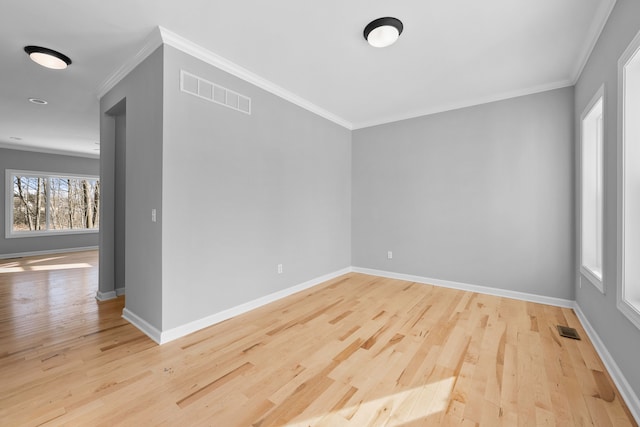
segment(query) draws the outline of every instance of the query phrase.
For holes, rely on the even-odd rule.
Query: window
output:
[[[99,178],[92,176],[66,176],[37,172],[6,170],[7,193],[6,238],[62,234],[97,232],[99,225],[99,212],[100,190]]]
[[[588,105],[581,117],[581,239],[580,257],[581,261],[580,273],[585,277],[604,294],[604,289],[602,277],[603,217],[603,102],[604,87],[601,87]]]
[[[618,208],[620,225],[618,229],[618,241],[620,257],[618,267],[619,271],[617,304],[620,311],[628,317],[640,329],[640,168],[639,164],[640,154],[640,100],[640,34],[639,32],[618,62],[619,108],[619,120],[618,124],[619,146]]]

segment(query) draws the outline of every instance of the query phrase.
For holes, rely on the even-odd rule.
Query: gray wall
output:
[[[125,203],[126,195],[126,103],[122,106],[124,110],[114,117],[115,121],[115,187],[117,196],[114,201],[114,226],[115,230],[114,241],[114,272],[115,288],[122,291],[125,287],[126,243],[126,207]]]
[[[53,235],[47,236],[5,239],[5,235],[6,179],[6,170],[11,169],[75,174],[99,175],[99,160],[90,158],[33,152],[0,148],[0,190],[2,195],[0,199],[0,222],[2,229],[0,236],[0,257],[6,257],[13,254],[64,249],[98,246],[98,233],[65,235]]]
[[[165,51],[163,178],[163,330],[173,328],[334,271],[350,266],[351,144],[350,131],[168,46]],[[247,115],[179,91],[180,68],[252,98],[252,115]],[[276,266],[283,263],[284,273],[278,276]]]
[[[100,100],[101,152],[101,194],[105,211],[101,211],[101,217],[106,219],[101,225],[100,277],[99,286],[101,292],[113,291],[115,287],[117,250],[116,234],[122,230],[116,230],[116,205],[120,206],[124,198],[126,231],[125,238],[125,255],[126,309],[160,330],[162,326],[162,278],[161,274],[162,252],[161,214],[156,223],[151,222],[151,210],[162,206],[162,129],[163,113],[162,108],[163,50],[162,46],[149,56]],[[117,131],[121,129],[116,118],[122,115],[123,99],[126,103],[126,129],[125,158],[126,192],[116,188],[116,158],[122,157],[116,150]]]
[[[370,268],[561,298],[573,299],[574,228],[573,215],[573,88],[556,90],[359,130],[353,132],[353,183],[352,260],[354,266]],[[386,259],[388,250],[393,251],[393,260]]]
[[[638,354],[640,354],[640,331],[616,308],[617,282],[617,263],[619,255],[616,242],[619,217],[617,213],[617,180],[618,96],[617,61],[631,41],[640,29],[640,3],[636,0],[618,0],[614,9],[575,87],[575,120],[577,133],[581,113],[601,85],[605,83],[604,108],[604,220],[603,279],[605,294],[601,293],[584,278],[580,277],[578,260],[575,264],[575,271],[582,288],[576,283],[576,299],[587,318],[601,338],[637,395],[640,395],[640,369],[638,369]],[[575,163],[579,166],[579,159],[576,155]],[[577,215],[575,224],[579,224],[579,219]],[[575,144],[579,144],[578,137]]]

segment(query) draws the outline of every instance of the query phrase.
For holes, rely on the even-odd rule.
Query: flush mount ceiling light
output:
[[[384,18],[379,18],[369,23],[364,30],[364,37],[372,47],[386,47],[392,44],[396,41],[403,30],[403,24],[399,19],[391,17],[382,17]]]
[[[53,69],[65,69],[72,62],[70,58],[63,54],[54,50],[43,47],[35,46],[28,46],[24,47],[25,51],[33,61],[45,67]]]
[[[45,105],[49,103],[45,100],[37,98],[28,98],[28,101],[32,103],[40,105]]]

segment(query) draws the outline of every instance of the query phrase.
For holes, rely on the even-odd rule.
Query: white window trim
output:
[[[99,232],[99,228],[89,229],[59,230],[25,231],[17,232],[13,231],[13,203],[9,201],[13,199],[13,181],[12,177],[16,175],[52,178],[68,178],[91,179],[99,180],[100,176],[72,173],[74,174],[49,173],[51,172],[6,169],[5,174],[5,239],[18,238],[23,238],[49,236],[69,235],[76,234],[94,234]]]
[[[604,131],[605,109],[605,92],[603,83],[597,91],[584,109],[580,117],[579,128],[580,126],[579,162],[580,170],[579,177],[580,186],[578,198],[579,220],[578,234],[580,239],[578,248],[579,252],[579,256],[580,274],[592,284],[603,294],[605,294],[604,283],[604,260],[602,260],[602,278],[600,278],[590,269],[583,264],[582,259],[582,220],[583,216],[582,203],[582,176],[583,154],[583,143],[584,139],[583,130],[583,124],[584,120],[601,98],[602,100],[602,124],[603,128],[602,133],[602,144],[604,148]],[[602,233],[604,230],[604,209],[601,213],[602,229]],[[604,236],[601,236],[601,252],[603,252]],[[605,163],[601,157],[602,167]],[[604,207],[604,194],[602,195]],[[603,184],[603,193],[604,193],[604,182]]]
[[[625,125],[624,121],[625,113],[625,94],[626,90],[625,81],[625,66],[636,54],[640,55],[640,32],[638,32],[635,37],[618,60],[618,115],[617,120],[618,146],[617,171],[618,169],[617,182],[617,207],[618,211],[617,240],[618,249],[617,282],[617,307],[636,327],[640,329],[640,311],[633,304],[626,300],[625,295],[625,286],[624,282],[625,278],[625,202],[624,198],[625,190],[624,184],[625,180],[625,146],[624,135]]]

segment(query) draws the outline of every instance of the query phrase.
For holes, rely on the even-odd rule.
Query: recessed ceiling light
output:
[[[63,54],[54,50],[38,46],[27,46],[23,48],[32,60],[42,66],[52,69],[65,69],[72,62],[70,58]]]
[[[29,102],[40,105],[43,105],[48,104],[48,101],[42,99],[36,98],[28,98]]]
[[[399,19],[391,17],[382,17],[384,18],[379,18],[369,23],[364,30],[364,37],[372,47],[386,47],[392,44],[396,41],[403,30],[403,24]]]

